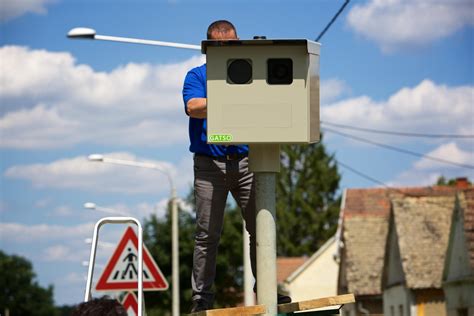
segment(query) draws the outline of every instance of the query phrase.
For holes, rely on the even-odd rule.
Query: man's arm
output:
[[[186,106],[187,108],[187,112],[189,116],[194,118],[203,119],[207,117],[207,98],[193,98],[188,101]]]

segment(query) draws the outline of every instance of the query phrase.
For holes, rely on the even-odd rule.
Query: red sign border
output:
[[[131,307],[135,314],[136,315],[138,315],[138,300],[134,292],[127,292],[127,293],[124,297],[122,303],[121,303],[125,310],[128,312],[128,308]]]
[[[132,291],[138,289],[138,281],[108,283],[107,281],[119,259],[129,240],[132,242],[136,249],[138,249],[138,238],[133,229],[129,226],[125,232],[117,247],[108,262],[95,288],[96,291]],[[153,259],[144,243],[143,246],[143,264],[147,266],[155,281],[143,281],[143,291],[163,291],[168,289],[169,287],[168,283],[156,263]]]

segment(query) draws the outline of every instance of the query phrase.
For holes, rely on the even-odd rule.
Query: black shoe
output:
[[[193,304],[190,313],[195,313],[200,311],[204,311],[210,309],[209,304],[203,300],[202,299],[198,299],[198,300],[193,301]]]
[[[278,293],[277,296],[277,300],[278,304],[284,304],[291,303],[291,301],[292,301],[290,296],[285,295],[281,294]]]

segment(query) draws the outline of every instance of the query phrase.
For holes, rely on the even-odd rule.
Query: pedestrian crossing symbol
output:
[[[108,262],[96,286],[96,291],[122,291],[137,290],[138,286],[138,239],[136,234],[132,228],[128,227],[125,232],[118,245]],[[152,257],[144,244],[143,247],[143,289],[147,291],[159,291],[168,289],[168,284],[157,264]]]

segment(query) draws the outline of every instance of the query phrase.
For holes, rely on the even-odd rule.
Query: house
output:
[[[383,268],[390,210],[390,191],[378,187],[377,189],[346,189],[343,193],[338,231],[337,235],[339,268],[337,287],[338,294],[354,293],[357,303],[345,305],[342,310],[343,315],[352,316],[370,314],[381,314],[383,310],[381,280]]]
[[[446,315],[446,310],[444,294],[442,287],[442,276],[456,194],[456,188],[448,187],[428,187],[395,190],[391,194],[391,210],[382,283],[384,314],[389,316],[418,315]]]
[[[333,236],[314,253],[309,259],[305,258],[304,262],[302,262],[290,273],[283,278],[279,279],[279,283],[284,291],[290,295],[294,301],[302,301],[317,298],[333,296],[337,295],[337,286],[338,264],[334,259],[334,255],[336,251],[336,238]],[[278,274],[280,277],[280,268]]]
[[[443,287],[446,299],[447,314],[450,316],[461,316],[474,315],[474,189],[469,188],[457,195],[455,207],[453,214],[447,251],[443,275]]]
[[[444,315],[428,312],[441,310],[445,304],[442,288],[442,270],[448,242],[449,231],[456,193],[463,189],[462,182],[458,178],[457,187],[437,186],[429,187],[395,188],[346,189],[343,193],[338,231],[336,238],[339,269],[337,288],[338,294],[354,293],[357,303],[345,305],[342,310],[343,314],[349,316],[385,313],[390,316],[393,309],[393,315],[414,315],[425,310],[425,315]],[[398,295],[404,292],[408,297],[401,299]],[[433,218],[429,217],[432,209]]]

